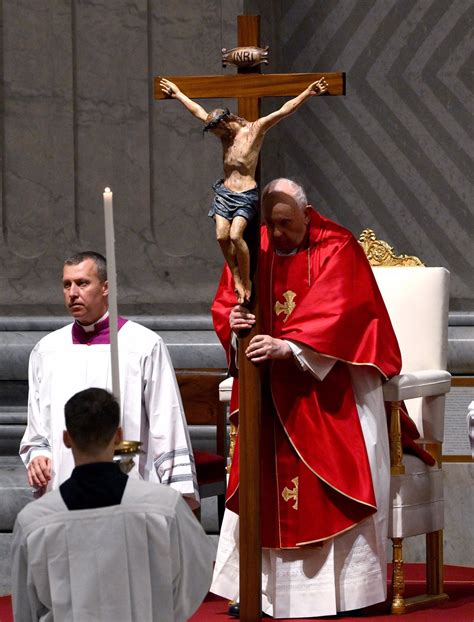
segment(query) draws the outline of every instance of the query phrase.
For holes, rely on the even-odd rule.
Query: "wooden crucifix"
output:
[[[239,445],[240,449],[239,464],[239,514],[240,518],[239,537],[240,565],[240,621],[255,622],[261,619],[261,563],[260,510],[260,431],[261,394],[260,371],[246,359],[244,352],[252,336],[259,333],[258,308],[258,293],[255,286],[249,307],[258,319],[255,327],[247,337],[239,340]],[[315,73],[261,74],[258,66],[248,69],[239,69],[237,74],[216,76],[166,76],[170,81],[175,84],[191,99],[218,98],[236,98],[238,102],[238,115],[250,121],[256,121],[260,116],[260,102],[263,97],[297,96],[311,83],[324,77],[328,85],[327,95],[345,95],[345,73]],[[259,16],[238,16],[238,47],[259,46]],[[257,218],[253,225],[255,235],[247,236],[254,268],[253,283],[258,283],[257,264],[259,249],[259,223]],[[155,77],[154,96],[157,101],[168,98],[160,86],[160,77]],[[256,181],[259,182],[257,170]]]

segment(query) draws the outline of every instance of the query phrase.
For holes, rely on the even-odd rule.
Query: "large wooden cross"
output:
[[[261,558],[260,517],[260,429],[261,387],[259,370],[246,359],[244,352],[252,336],[259,333],[259,321],[246,338],[239,340],[239,482],[239,514],[240,518],[239,537],[240,565],[240,620],[246,622],[258,622],[261,618]],[[165,76],[180,88],[190,99],[215,98],[236,98],[238,102],[238,115],[250,121],[259,119],[261,98],[282,96],[287,97],[298,95],[311,83],[324,76],[328,84],[328,95],[345,95],[345,74],[328,72],[316,73],[261,74],[259,67],[239,70],[237,74],[213,76]],[[238,16],[238,47],[259,46],[259,16]],[[259,248],[258,223],[256,222],[253,248],[249,242],[253,265],[257,265]],[[253,276],[254,287],[252,310],[258,318],[258,276],[255,269]],[[158,100],[166,99],[166,95],[160,90],[158,75],[154,83],[154,97]]]

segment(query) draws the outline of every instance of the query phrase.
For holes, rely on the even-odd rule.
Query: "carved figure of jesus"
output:
[[[252,122],[230,113],[228,109],[216,109],[208,112],[200,105],[188,97],[172,82],[164,78],[160,79],[160,87],[164,94],[179,101],[197,118],[205,124],[204,131],[210,131],[221,140],[223,151],[224,178],[216,181],[213,187],[215,197],[208,215],[215,220],[216,230],[216,237],[233,276],[238,305],[249,303],[251,295],[250,262],[249,250],[243,236],[248,223],[257,214],[258,204],[258,191],[255,175],[259,155],[266,132],[280,121],[291,114],[309,98],[327,92],[327,81],[323,77],[311,84],[298,95],[284,103],[281,108]]]

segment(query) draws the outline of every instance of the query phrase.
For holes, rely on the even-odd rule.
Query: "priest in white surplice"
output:
[[[261,231],[261,247],[259,259],[261,334],[253,337],[245,353],[252,362],[267,369],[262,389],[267,392],[266,407],[262,409],[261,482],[262,560],[262,610],[276,618],[321,616],[361,608],[386,599],[386,547],[389,485],[389,448],[381,381],[400,371],[400,353],[389,317],[364,252],[350,232],[319,214],[309,205],[302,187],[288,179],[280,179],[269,183],[262,193],[262,211],[265,224]],[[239,598],[238,537],[238,508],[238,439],[229,480],[226,515],[222,526],[211,592],[233,600]],[[225,270],[213,306],[214,324],[232,365],[235,336],[253,326],[256,317],[244,307],[236,306],[231,275]],[[234,380],[231,411],[237,410]]]
[[[63,272],[63,288],[65,305],[76,321],[51,333],[40,340],[31,353],[29,367],[28,424],[20,446],[20,455],[28,470],[29,483],[40,492],[57,488],[70,475],[73,467],[72,452],[62,444],[62,432],[64,428],[64,404],[76,392],[92,386],[112,389],[106,264],[103,256],[93,251],[75,254],[65,262]],[[130,475],[144,479],[170,485],[182,493],[192,508],[197,507],[199,503],[193,454],[175,375],[166,346],[161,338],[152,331],[134,322],[119,317],[118,336],[122,418],[121,423],[126,439],[141,441],[144,452]]]
[[[73,451],[75,466],[71,476],[56,490],[29,504],[19,513],[14,528],[12,548],[12,591],[15,622],[44,622],[76,620],[82,622],[112,621],[117,622],[185,622],[196,610],[207,593],[211,579],[213,552],[207,536],[180,494],[170,487],[128,478],[113,461],[114,449],[123,437],[119,424],[121,410],[112,395],[103,389],[91,388],[78,393],[67,402],[64,442]]]

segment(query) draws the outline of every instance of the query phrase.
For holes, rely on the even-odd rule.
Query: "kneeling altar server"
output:
[[[64,444],[74,455],[75,467],[71,476],[56,490],[25,506],[18,516],[14,528],[12,550],[12,587],[15,622],[76,620],[82,622],[110,621],[123,622],[185,622],[195,611],[207,593],[211,579],[213,552],[207,536],[178,491],[170,487],[130,478],[113,461],[114,449],[124,436],[119,426],[120,408],[113,396],[103,389],[91,388],[77,393],[65,405],[66,430],[63,434]]]

